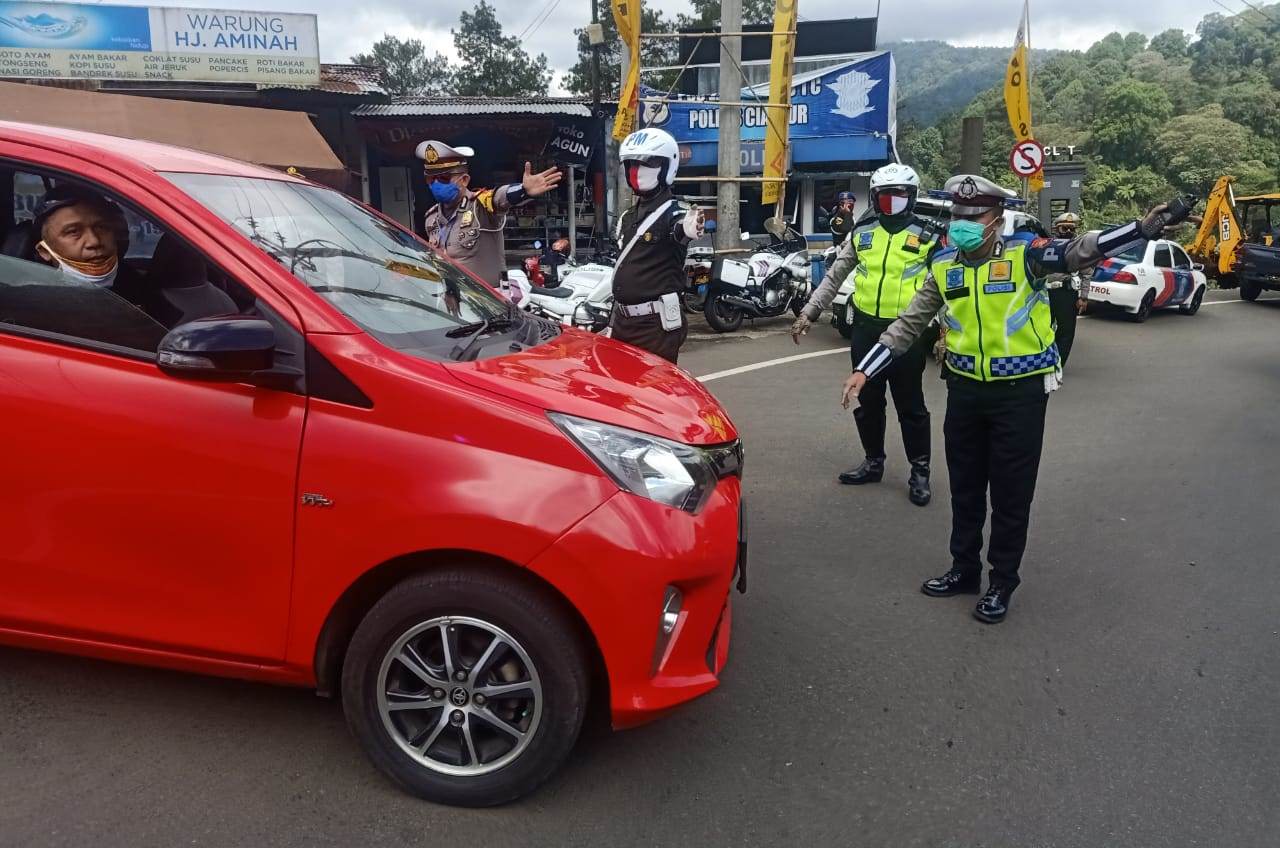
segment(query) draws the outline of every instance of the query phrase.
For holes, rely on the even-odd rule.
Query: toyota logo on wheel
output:
[[[452,690],[450,697],[453,704],[458,707],[465,706],[469,700],[467,691],[464,688],[458,687]]]

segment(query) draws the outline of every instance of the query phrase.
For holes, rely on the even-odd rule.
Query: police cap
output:
[[[1017,198],[1017,194],[981,176],[961,174],[953,177],[945,183],[944,191],[952,202],[952,213],[960,215],[979,215],[990,210],[1004,207],[1008,201]]]
[[[415,155],[424,161],[424,170],[429,174],[442,174],[466,171],[467,167],[467,160],[475,156],[473,148],[460,146],[454,147],[436,140],[428,140],[419,144],[415,150]]]

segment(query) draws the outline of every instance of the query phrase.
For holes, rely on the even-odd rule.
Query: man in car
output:
[[[136,305],[141,302],[143,290],[140,278],[123,262],[121,257],[122,233],[127,233],[120,208],[99,194],[76,186],[62,185],[50,190],[36,208],[33,226],[37,240],[36,252],[45,262],[58,268],[69,278],[79,283],[105,288]]]

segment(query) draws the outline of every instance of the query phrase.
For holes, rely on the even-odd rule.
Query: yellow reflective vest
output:
[[[1027,271],[1026,252],[1034,236],[1019,233],[1004,239],[993,257],[979,267],[962,265],[955,247],[938,251],[931,262],[930,271],[946,302],[947,349],[946,364],[953,373],[980,381],[1006,380],[1051,372],[1057,368],[1059,360],[1048,296],[1042,281],[1033,280]]]
[[[897,233],[891,233],[877,222],[870,222],[854,230],[850,235],[859,263],[854,273],[854,291],[851,302],[858,312],[877,319],[892,320],[909,304],[926,279],[929,267],[929,257],[937,242],[937,234],[917,219]]]

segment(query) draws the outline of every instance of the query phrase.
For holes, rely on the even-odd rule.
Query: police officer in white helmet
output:
[[[627,136],[621,144],[620,159],[629,186],[637,197],[637,204],[620,216],[617,233],[621,250],[612,281],[615,303],[611,324],[613,338],[640,347],[675,363],[687,333],[687,323],[680,305],[679,294],[686,284],[685,260],[688,244],[704,234],[704,214],[696,208],[683,208],[674,197],[671,188],[678,168],[680,152],[674,138],[660,129],[642,129]]]
[[[930,257],[941,242],[939,230],[913,213],[921,183],[915,171],[907,165],[891,164],[874,172],[870,181],[871,207],[876,216],[855,226],[823,280],[794,325],[791,332],[796,343],[834,299],[838,290],[851,273],[855,275],[855,287],[851,302],[851,357],[856,366],[910,302],[925,280]],[[930,418],[921,386],[930,342],[926,339],[916,345],[862,391],[855,418],[865,458],[858,466],[839,475],[840,483],[855,485],[881,482],[885,471],[886,387],[892,394],[911,471],[907,484],[911,502],[922,507],[932,499],[929,482],[931,455]]]

